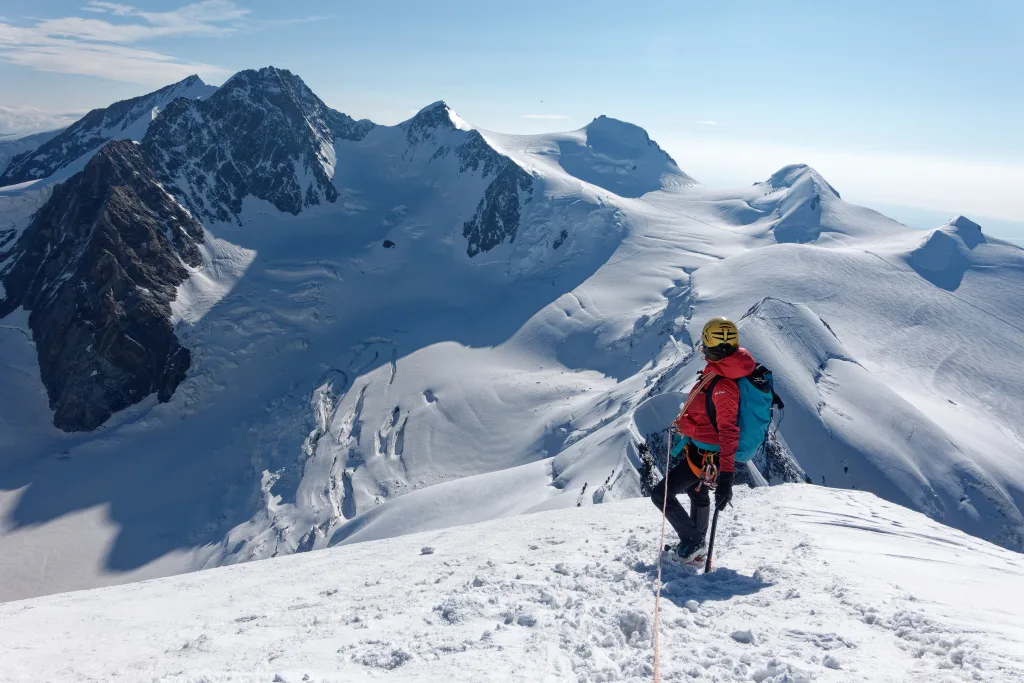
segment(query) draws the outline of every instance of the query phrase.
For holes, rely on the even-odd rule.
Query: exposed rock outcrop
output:
[[[270,67],[239,72],[220,87],[207,101],[180,99],[171,104],[153,123],[142,144],[143,151],[159,178],[194,214],[206,220],[226,222],[236,221],[244,198],[250,195],[271,203],[280,211],[295,214],[309,207],[337,200],[338,193],[332,182],[334,174],[334,140],[361,140],[375,125],[368,121],[357,121],[328,107],[296,76],[286,70]]]
[[[203,241],[203,227],[162,188],[133,141],[116,141],[107,143],[81,171],[56,188],[18,240],[11,253],[14,257],[0,277],[5,295],[0,301],[0,318],[21,306],[30,311],[29,322],[38,352],[41,375],[58,428],[68,431],[95,429],[113,414],[153,393],[166,402],[186,374],[191,356],[175,336],[170,320],[170,302],[176,297],[176,287],[190,275],[187,266],[198,266],[202,259],[197,245]]]
[[[0,175],[0,186],[14,184],[46,177],[67,166],[111,140],[124,139],[140,140],[146,133],[148,125],[165,107],[178,98],[201,99],[210,96],[217,88],[205,84],[198,76],[194,75],[143,96],[117,102],[107,107],[90,111],[82,118],[57,135],[12,158]]]

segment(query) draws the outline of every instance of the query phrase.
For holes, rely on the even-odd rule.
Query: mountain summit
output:
[[[282,211],[296,215],[304,208],[334,202],[339,195],[331,182],[335,171],[334,140],[360,140],[374,127],[369,121],[358,122],[326,106],[299,78],[286,70],[268,67],[239,72],[222,85],[218,92],[205,101],[182,99],[175,102],[156,120],[143,142],[143,151],[151,161],[161,181],[197,215],[211,221],[236,221],[245,197],[252,196],[269,202]]]
[[[676,190],[697,185],[696,181],[681,170],[673,159],[652,140],[644,129],[636,125],[601,115],[583,128],[576,131],[550,136],[557,146],[546,153],[567,173],[581,180],[624,197],[638,197],[644,194],[661,190]]]
[[[60,169],[78,163],[83,165],[94,152],[107,141],[120,139],[141,140],[145,134],[151,121],[172,102],[179,98],[200,100],[207,98],[216,91],[216,87],[205,84],[198,76],[194,75],[180,81],[143,96],[118,102],[106,108],[93,110],[59,134],[35,148],[14,157],[0,175],[0,186],[9,185],[48,177]]]

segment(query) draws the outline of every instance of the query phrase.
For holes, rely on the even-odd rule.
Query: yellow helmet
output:
[[[710,319],[704,326],[702,331],[701,340],[706,349],[712,349],[723,344],[737,349],[739,345],[739,335],[737,327],[733,322],[724,317],[717,316]]]

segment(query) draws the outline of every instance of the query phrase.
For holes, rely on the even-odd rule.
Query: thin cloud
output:
[[[102,2],[94,0],[81,9],[92,12],[101,13],[109,12],[119,16],[126,16],[131,14],[135,8],[131,6],[127,5],[109,2]]]
[[[50,130],[66,127],[78,119],[85,112],[56,112],[26,107],[16,107],[0,105],[0,136],[18,135]]]
[[[166,12],[146,12],[129,5],[101,2],[90,3],[87,8],[95,12],[103,12],[138,20],[125,23],[113,23],[103,19],[80,17],[67,17],[40,21],[33,29],[50,36],[88,41],[109,42],[124,44],[155,38],[195,35],[224,35],[238,31],[237,22],[249,15],[249,10],[240,8],[231,0],[204,0]]]
[[[32,26],[16,26],[0,20],[0,61],[43,71],[78,74],[151,86],[165,84],[196,73],[215,80],[229,74],[230,70],[221,66],[189,61],[133,45],[152,39],[183,36],[222,36],[241,30],[249,13],[231,0],[206,0],[163,12],[146,12],[129,5],[95,0],[82,9],[105,18],[74,16],[38,21]]]
[[[721,123],[716,121],[710,120],[703,120],[695,122],[699,125],[716,126],[722,125]]]
[[[525,119],[546,120],[570,120],[571,117],[562,115],[552,114],[526,114],[521,117]]]

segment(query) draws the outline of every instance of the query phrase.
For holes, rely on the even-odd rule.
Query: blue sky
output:
[[[851,201],[886,207],[893,217],[965,213],[980,221],[996,218],[1002,234],[1024,228],[1024,3],[1006,0],[829,3],[780,0],[776,2],[604,1],[571,2],[522,0],[512,3],[453,1],[269,2],[126,2],[3,0],[0,6],[0,104],[12,111],[75,112],[139,94],[195,72],[214,84],[240,69],[271,64],[297,72],[327,103],[354,116],[395,124],[429,102],[444,98],[464,118],[481,127],[508,132],[537,132],[580,127],[601,113],[641,124],[692,175],[712,186],[747,185],[788,163],[810,162]]]

